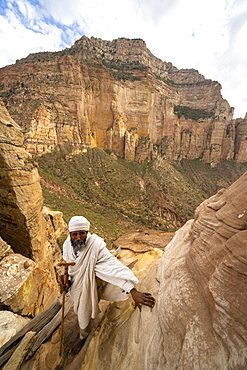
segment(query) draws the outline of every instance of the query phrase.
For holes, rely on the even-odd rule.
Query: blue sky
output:
[[[222,95],[235,109],[234,117],[244,117],[247,110],[247,51],[246,47],[247,31],[247,0],[115,0],[7,0],[0,0],[0,67],[15,63],[16,59],[24,58],[30,53],[42,51],[56,51],[69,47],[83,35],[98,37],[105,40],[112,40],[119,37],[143,39],[152,53],[163,61],[170,62],[177,68],[195,68],[206,78],[218,81],[222,86]]]

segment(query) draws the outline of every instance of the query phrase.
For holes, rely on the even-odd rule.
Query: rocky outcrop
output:
[[[247,334],[245,309],[247,302],[246,286],[247,282],[246,268],[247,264],[247,201],[247,173],[226,190],[221,191],[201,204],[195,212],[195,219],[189,221],[177,232],[160,259],[150,264],[145,277],[141,279],[140,290],[150,291],[156,297],[157,303],[152,312],[144,306],[141,313],[137,310],[131,313],[124,307],[112,306],[90,345],[80,369],[87,369],[140,369],[233,369],[243,370],[247,367],[246,346]],[[128,320],[125,319],[128,311]]]
[[[221,85],[215,81],[207,80],[194,69],[179,70],[170,63],[164,62],[152,55],[143,40],[137,39],[132,40],[121,38],[110,42],[94,38],[89,39],[84,36],[71,47],[56,53],[44,53],[32,54],[13,65],[0,69],[1,85],[1,95],[11,115],[20,126],[25,134],[25,146],[33,156],[45,153],[60,145],[82,149],[97,146],[111,151],[129,161],[136,160],[140,162],[152,159],[159,155],[167,159],[198,158],[213,165],[223,159],[235,159],[242,162],[243,157],[236,131],[236,123],[232,120],[233,110],[221,95]],[[243,135],[246,135],[246,127],[243,125]]]
[[[55,231],[59,224],[58,220],[60,216],[45,211],[47,223],[43,213],[43,199],[39,176],[36,166],[30,155],[23,147],[24,138],[19,126],[12,120],[1,100],[0,105],[0,237],[0,273],[2,282],[0,296],[1,306],[23,315],[34,315],[52,303],[60,295],[56,279],[53,261],[53,255],[61,257],[61,252],[55,243],[57,235]],[[47,220],[53,221],[51,228]],[[64,228],[64,223],[59,222]]]
[[[9,255],[14,253],[10,245],[8,245],[0,236],[0,261],[5,257]]]
[[[0,311],[0,348],[5,343],[19,331],[30,319],[20,316],[9,311]]]
[[[43,200],[38,171],[30,155],[23,147],[24,138],[19,127],[10,117],[2,102],[1,101],[0,112],[0,130],[1,134],[0,141],[0,187],[1,191],[0,204],[0,230],[1,236],[13,249],[16,253],[20,253],[24,255],[40,262],[46,258],[45,226],[44,219],[42,214]]]
[[[52,304],[57,299],[58,295],[56,282],[51,279],[51,274],[48,270],[41,267],[33,261],[18,254],[11,254],[0,261],[0,278],[2,283],[0,290],[0,306],[20,315],[34,317]]]
[[[235,120],[236,134],[236,143],[235,150],[236,154],[235,156],[238,162],[247,162],[247,113],[244,119],[239,119]]]
[[[60,269],[58,265],[61,261],[62,259],[62,253],[61,248],[58,244],[58,240],[61,235],[65,235],[64,236],[68,234],[68,228],[63,218],[63,214],[61,212],[57,211],[53,211],[51,210],[47,207],[43,207],[43,215],[45,220],[46,230],[46,238],[49,244],[49,253],[52,257],[53,262],[53,266],[59,271],[60,271]]]
[[[115,241],[113,242],[113,246],[118,252],[118,257],[123,264],[133,266],[138,260],[140,256],[147,252],[153,251],[155,248],[163,251],[172,238],[175,233],[146,229],[140,229],[138,230],[133,230],[121,236]]]
[[[57,367],[70,370],[76,369],[91,370],[115,369],[158,370],[188,369],[197,370],[204,369],[245,370],[247,365],[246,344],[247,339],[246,312],[247,296],[246,292],[247,276],[246,272],[247,258],[247,172],[227,189],[223,189],[200,205],[195,212],[195,217],[178,230],[165,248],[160,234],[150,230],[136,231],[120,238],[115,246],[127,249],[128,240],[131,248],[138,252],[149,249],[149,251],[139,255],[138,260],[133,267],[133,271],[140,281],[138,288],[142,291],[150,291],[156,299],[156,304],[153,309],[143,306],[141,311],[134,309],[131,298],[126,302],[119,302],[104,306],[104,301],[100,304],[104,310],[100,323],[77,356],[71,357],[69,351],[79,332],[76,317],[71,310],[65,321],[64,353],[62,357],[58,357],[59,341],[59,331],[55,332],[49,343],[45,343],[33,357],[22,365],[23,369],[36,368],[37,364],[42,364],[44,370]]]

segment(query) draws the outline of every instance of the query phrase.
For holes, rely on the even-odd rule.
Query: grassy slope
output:
[[[173,231],[182,225],[187,220],[193,217],[195,209],[209,194],[207,187],[203,187],[199,180],[211,175],[211,169],[198,161],[194,161],[171,164],[163,160],[159,160],[145,164],[139,164],[135,162],[126,162],[112,157],[103,150],[98,148],[90,149],[85,153],[68,157],[68,151],[63,147],[61,151],[56,151],[36,159],[39,165],[39,173],[43,179],[42,183],[44,199],[44,204],[54,210],[62,211],[66,222],[74,215],[83,215],[91,221],[92,231],[97,233],[104,238],[109,245],[121,235],[131,229],[142,228],[158,229],[168,231]]]
[[[209,197],[217,193],[220,189],[229,187],[229,186],[247,171],[247,163],[239,163],[233,160],[229,161],[221,161],[215,168],[211,168],[209,164],[204,164],[199,160],[183,160],[175,164],[176,168],[180,170],[193,180],[200,188],[204,190]]]

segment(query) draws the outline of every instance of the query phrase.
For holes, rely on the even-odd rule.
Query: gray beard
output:
[[[72,244],[75,255],[77,256],[77,254],[84,246],[85,248],[85,244],[86,240],[85,240],[74,242],[71,240],[71,244]]]

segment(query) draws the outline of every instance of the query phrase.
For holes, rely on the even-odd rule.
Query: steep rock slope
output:
[[[38,260],[44,260],[46,253],[45,246],[45,226],[42,211],[43,203],[43,199],[39,176],[37,168],[32,160],[31,155],[23,148],[24,138],[19,126],[11,118],[1,100],[0,111],[0,134],[0,145],[1,149],[0,156],[0,182],[1,190],[0,205],[0,225],[1,237],[11,245],[15,252],[19,252],[28,257]]]
[[[46,211],[46,223],[43,211],[43,199],[39,176],[37,168],[30,155],[23,147],[24,138],[20,128],[9,115],[2,101],[0,101],[0,237],[11,247],[10,251],[5,246],[0,254],[0,274],[2,283],[0,291],[0,306],[4,307],[25,315],[37,313],[56,299],[59,293],[53,262],[53,256],[56,251],[55,238],[52,238],[52,233],[49,227],[49,213]]]
[[[246,292],[247,278],[246,270],[247,262],[247,172],[229,188],[221,191],[204,202],[197,208],[194,219],[187,222],[176,234],[159,260],[150,265],[148,272],[141,282],[139,289],[152,292],[158,302],[153,310],[143,307],[142,312],[136,311],[128,315],[129,320],[125,321],[126,305],[121,310],[113,305],[90,345],[83,363],[81,358],[80,369],[127,369],[193,369],[232,369],[245,370],[247,365],[246,346],[247,337],[246,312],[247,296]],[[137,273],[141,266],[135,265]],[[75,363],[80,363],[78,358]]]
[[[206,79],[195,70],[191,69],[179,70],[170,63],[164,62],[152,55],[143,40],[137,39],[132,40],[121,38],[111,42],[83,36],[72,47],[56,53],[44,53],[32,54],[12,65],[0,69],[1,86],[1,95],[11,115],[24,131],[26,147],[32,155],[39,155],[61,145],[82,149],[96,146],[110,150],[129,161],[136,160],[140,162],[154,158],[159,154],[167,159],[200,158],[213,165],[221,159],[235,159],[246,162],[246,141],[242,140],[247,131],[247,121],[243,120],[240,134],[236,129],[236,122],[232,120],[233,110],[220,94],[221,87],[218,82]]]

